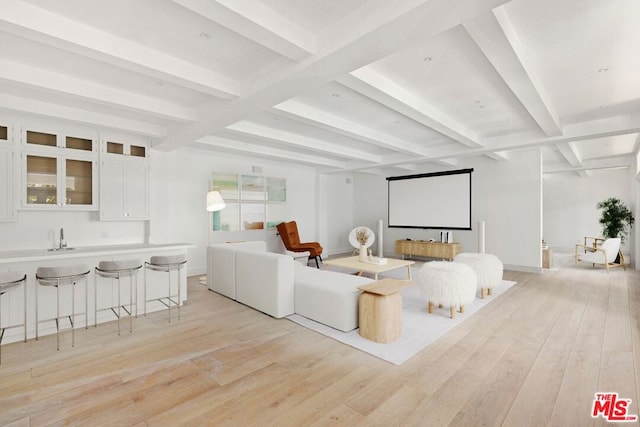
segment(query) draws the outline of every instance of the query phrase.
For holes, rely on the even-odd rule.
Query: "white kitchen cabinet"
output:
[[[57,209],[80,210],[97,210],[96,160],[91,156],[73,156],[66,150],[30,149],[22,152],[23,175],[22,196],[22,209]]]
[[[100,220],[146,220],[149,216],[149,166],[146,158],[137,158],[129,156],[122,156],[114,157],[110,156],[101,161],[100,170]]]
[[[21,150],[20,154],[21,160],[22,181],[21,201],[20,205],[22,209],[36,209],[97,210],[97,174],[98,154],[95,136],[88,130],[70,130],[45,124],[28,125],[20,130]]]
[[[15,193],[15,174],[14,163],[15,165],[14,151],[12,147],[0,145],[0,221],[16,221],[17,215]]]

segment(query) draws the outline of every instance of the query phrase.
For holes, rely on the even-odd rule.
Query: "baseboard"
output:
[[[504,270],[518,271],[525,272],[541,274],[543,270],[542,267],[538,267],[526,266],[518,265],[504,264],[503,267]]]

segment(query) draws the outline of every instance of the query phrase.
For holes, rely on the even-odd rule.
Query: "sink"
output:
[[[61,248],[52,248],[46,250],[48,251],[62,251],[73,250],[76,248],[70,247],[65,247]]]

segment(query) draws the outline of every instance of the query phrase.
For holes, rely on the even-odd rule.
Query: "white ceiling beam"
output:
[[[432,106],[403,88],[393,81],[370,67],[363,67],[337,79],[339,83],[377,102],[390,109],[400,113],[468,147],[479,147],[483,145],[478,136],[460,124],[454,121]]]
[[[316,126],[352,138],[356,139],[381,147],[405,153],[405,154],[424,155],[428,154],[428,150],[425,148],[390,135],[382,133],[376,130],[350,120],[345,119],[339,116],[294,100],[288,100],[273,107],[276,113],[292,119]]]
[[[0,79],[14,82],[72,96],[79,99],[86,100],[102,105],[117,107],[183,123],[195,121],[195,111],[189,108],[154,98],[134,93],[120,89],[57,73],[6,60],[0,58]]]
[[[372,154],[365,151],[353,149],[346,146],[308,137],[304,135],[296,134],[246,121],[241,121],[227,127],[226,129],[238,133],[267,140],[286,144],[292,146],[344,158],[365,160],[370,162],[377,163],[381,162],[381,156]]]
[[[161,138],[165,136],[168,130],[165,127],[129,119],[119,116],[115,116],[93,112],[82,109],[67,107],[60,105],[7,94],[2,94],[2,104],[1,108],[9,111],[28,114],[55,118],[76,123],[87,124],[155,138]]]
[[[559,153],[562,155],[572,168],[579,169],[582,165],[582,161],[577,151],[573,142],[561,142],[556,144]],[[587,176],[587,172],[584,170],[579,170],[578,172],[580,176]]]
[[[512,23],[503,6],[501,6],[470,21],[465,22],[463,26],[519,101],[548,137],[561,135],[561,126],[557,115],[548,95],[531,64],[526,52]]]
[[[184,60],[149,48],[121,37],[116,36],[81,23],[47,11],[20,0],[3,0],[0,16],[0,30],[72,52],[81,54],[109,64],[130,70],[224,99],[234,99],[240,92],[238,82]]]
[[[606,137],[640,132],[640,112],[629,115],[574,124],[570,126],[568,131],[565,130],[564,135],[560,136],[541,138],[534,138],[523,135],[515,135],[493,138],[487,141],[487,147],[471,149],[466,149],[459,147],[452,147],[436,148],[427,156],[411,159],[411,161],[418,162],[432,161],[454,157],[458,158],[478,156],[496,152],[531,149],[540,147],[544,145],[551,146],[559,143],[595,139]],[[382,162],[378,167],[386,166],[390,167],[410,161],[403,157],[391,157],[387,160]],[[351,168],[344,171],[356,171],[358,168]],[[363,165],[361,169],[366,169],[369,165]]]
[[[571,166],[569,167],[565,164],[548,165],[544,167],[543,174],[563,173],[578,172],[592,170],[601,170],[610,169],[627,168],[632,166],[633,162],[632,156],[627,155],[623,156],[615,156],[597,159],[591,159],[583,161],[581,165],[576,167]]]
[[[201,108],[203,119],[176,129],[164,140],[162,149],[168,150],[178,145],[191,143],[206,135],[215,134],[227,126],[251,115],[265,110],[312,88],[325,85],[338,77],[378,60],[404,48],[409,43],[430,38],[458,25],[484,11],[505,3],[509,0],[413,0],[404,2],[379,2],[369,15],[349,16],[336,24],[337,28],[328,28],[318,39],[323,41],[316,54],[278,73],[271,73],[254,82],[251,90],[220,110],[208,104]]]
[[[315,50],[315,39],[313,35],[302,28],[294,22],[278,14],[258,0],[245,0],[241,1],[229,0],[172,0],[176,3],[249,39],[294,61],[299,61],[313,54]]]
[[[266,147],[241,141],[232,140],[209,135],[198,140],[196,144],[202,144],[208,146],[212,146],[234,152],[253,156],[281,160],[298,162],[318,166],[326,166],[338,169],[342,169],[346,166],[347,162],[298,153],[276,148]]]
[[[488,157],[498,161],[504,161],[508,160],[508,152],[504,151],[496,151],[494,152],[489,152],[484,155]]]

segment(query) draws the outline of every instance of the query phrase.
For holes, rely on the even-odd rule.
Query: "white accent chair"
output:
[[[621,254],[620,262],[616,264],[616,258],[620,252],[621,238],[608,238],[603,240],[599,239],[594,240],[593,245],[581,244],[575,244],[575,261],[577,267],[579,261],[591,262],[595,268],[595,264],[604,265],[608,273],[610,268],[622,266],[626,271],[626,266]],[[602,242],[598,244],[600,240]]]

